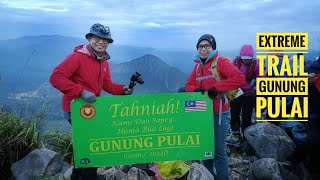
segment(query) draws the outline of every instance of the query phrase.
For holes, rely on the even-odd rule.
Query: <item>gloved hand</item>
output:
[[[83,90],[81,93],[81,97],[85,99],[86,102],[91,103],[95,102],[96,101],[96,97],[95,94],[86,90]]]
[[[212,99],[216,97],[217,95],[217,91],[215,87],[214,86],[212,87],[208,90],[208,96]]]
[[[194,91],[197,92],[202,92],[200,93],[204,94],[204,90],[202,88],[198,88]]]
[[[126,95],[131,95],[133,93],[133,89],[131,89],[125,86],[124,88],[123,86],[123,94]]]

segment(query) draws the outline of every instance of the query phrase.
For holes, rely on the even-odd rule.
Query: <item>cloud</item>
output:
[[[150,22],[146,22],[142,24],[148,27],[152,27],[159,28],[161,27],[161,24],[159,23]]]
[[[1,2],[0,2],[3,6],[7,6],[9,8],[18,9],[33,10],[37,10],[51,12],[66,12],[69,10],[66,8],[64,8],[64,6],[63,2],[48,2],[38,1],[33,3],[32,1],[3,1]]]
[[[47,31],[48,33],[53,31],[43,26],[51,27],[55,26],[56,34],[71,36],[82,37],[88,30],[93,23],[99,22],[109,26],[117,43],[122,44],[135,45],[143,39],[145,45],[160,48],[175,46],[167,43],[169,42],[181,42],[184,48],[192,49],[198,37],[205,33],[210,33],[214,35],[219,42],[222,49],[238,48],[243,43],[255,43],[255,33],[263,31],[295,31],[312,32],[320,34],[320,29],[318,21],[320,15],[316,12],[320,7],[320,1],[315,1],[279,0],[275,1],[269,0],[256,0],[258,1],[246,0],[237,1],[231,0],[219,1],[215,0],[181,1],[159,1],[153,0],[141,2],[140,0],[123,1],[109,0],[78,1],[72,0],[68,1],[62,0],[44,2],[39,0],[25,1],[11,1],[7,0],[0,2],[0,20],[5,24],[14,24],[11,22],[19,22],[18,24],[12,25],[19,29],[24,29],[27,25],[29,30],[33,28],[29,24],[34,24],[33,34]],[[0,39],[4,39],[8,37],[16,37],[31,34],[27,31],[15,31],[16,35],[9,31],[9,27],[5,27]]]

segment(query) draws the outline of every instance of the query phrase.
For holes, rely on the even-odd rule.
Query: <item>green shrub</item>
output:
[[[72,158],[73,154],[72,136],[71,133],[60,133],[56,130],[51,130],[50,132],[46,133],[43,137],[43,142],[46,148],[50,149],[56,152],[63,157],[66,162],[71,163]]]
[[[35,113],[33,122],[23,120],[9,113],[4,112],[0,112],[0,179],[8,179],[11,175],[11,171],[10,169],[13,164],[23,158],[35,149],[45,147],[52,150],[56,152],[63,157],[65,161],[71,163],[73,154],[72,137],[71,133],[60,133],[56,130],[52,130],[43,134],[44,135],[40,136],[38,127],[39,123],[42,119],[41,114]]]
[[[1,143],[0,150],[0,168],[3,174],[10,174],[10,169],[13,163],[20,160],[28,154],[33,150],[41,147],[41,143],[39,137],[39,133],[37,129],[38,122],[26,122],[22,121],[14,115],[4,112],[0,112],[0,145]]]

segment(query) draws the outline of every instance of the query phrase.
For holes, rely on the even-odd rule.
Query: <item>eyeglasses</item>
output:
[[[198,50],[202,50],[204,48],[207,50],[211,49],[209,48],[212,47],[210,44],[205,44],[203,45],[198,45]]]
[[[109,44],[109,43],[108,39],[104,39],[94,35],[92,38],[97,42],[100,42],[101,39],[104,44]]]

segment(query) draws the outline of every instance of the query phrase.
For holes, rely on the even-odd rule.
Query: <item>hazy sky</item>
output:
[[[43,1],[31,0],[27,1],[11,0],[0,0],[0,14],[1,30],[0,39],[10,39],[28,35],[60,35],[84,38],[85,34],[89,31],[91,25],[98,22],[109,26],[115,44],[172,49],[195,49],[195,45],[199,37],[206,32],[215,35],[218,49],[238,49],[242,44],[249,43],[255,45],[255,32],[273,32],[277,31],[284,32],[309,32],[309,49],[320,49],[320,0],[226,0],[222,1],[212,0],[183,1],[173,0],[168,1],[150,0],[146,1],[136,0],[125,1],[113,0],[71,0]]]

